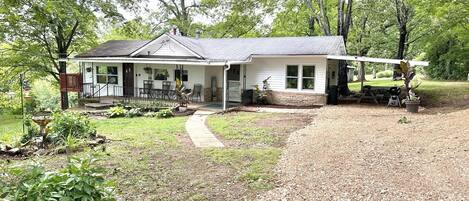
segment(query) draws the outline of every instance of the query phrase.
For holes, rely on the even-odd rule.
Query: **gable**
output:
[[[149,43],[139,50],[138,50],[131,55],[134,56],[154,56],[175,57],[192,57],[197,56],[186,48],[172,39],[166,35],[163,35]]]

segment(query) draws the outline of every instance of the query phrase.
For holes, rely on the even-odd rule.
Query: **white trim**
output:
[[[231,67],[231,63],[229,62],[225,62],[225,65],[223,67],[224,71],[223,72],[223,103],[223,111],[226,111],[227,109],[227,101],[228,103],[227,96],[227,72]],[[227,68],[224,67],[226,66]]]
[[[277,55],[273,54],[274,55],[267,54],[263,55],[259,54],[253,54],[249,56],[252,58],[283,58],[300,57],[309,57],[320,58],[329,56],[327,55],[309,54],[294,54],[290,55],[286,54],[281,54]]]
[[[202,56],[201,56],[192,50],[188,48],[182,44],[178,41],[173,38],[172,38],[170,34],[165,33],[157,38],[154,39],[148,43],[138,49],[130,54],[131,57],[133,57],[140,53],[142,51],[146,48],[153,44],[158,40],[163,37],[168,37],[169,39],[170,40],[178,44],[179,46],[188,51],[195,56],[199,58],[202,58]]]
[[[195,56],[199,58],[203,58],[202,56],[198,54],[194,51],[190,49],[175,39],[170,35],[168,34],[164,34],[166,35],[174,42],[178,44],[183,48],[188,51]]]
[[[212,61],[208,60],[186,59],[170,59],[148,58],[139,58],[119,57],[92,57],[88,58],[73,58],[61,59],[58,61],[74,61],[85,62],[108,63],[138,63],[161,64],[174,64],[191,65],[214,66],[222,66],[226,64],[226,61]],[[243,64],[248,63],[245,61],[232,61],[231,64]]]
[[[312,93],[310,92],[316,93],[317,87],[316,83],[317,75],[318,63],[290,63],[285,65],[285,81],[284,90],[290,92],[307,92]],[[315,84],[313,89],[303,89],[303,67],[306,66],[313,66],[314,68],[314,75],[313,79]],[[298,76],[296,77],[297,81],[297,88],[287,88],[287,79],[289,78],[296,78],[292,76],[288,77],[287,74],[288,66],[297,66],[298,68]],[[311,77],[306,77],[307,79],[311,79]],[[326,63],[326,67],[327,69],[327,65]]]
[[[327,59],[340,60],[359,61],[369,62],[384,63],[396,64],[400,64],[401,61],[409,61],[410,65],[413,66],[428,66],[430,62],[424,61],[402,60],[396,59],[373,58],[369,57],[352,56],[334,55],[329,55],[328,54]]]
[[[151,41],[147,43],[143,46],[131,53],[130,56],[132,57],[136,55],[142,51],[142,50],[146,48],[150,45],[154,44],[159,38],[161,38],[161,36],[159,37],[154,39]]]

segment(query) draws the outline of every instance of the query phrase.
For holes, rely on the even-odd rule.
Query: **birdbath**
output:
[[[40,134],[42,137],[41,147],[44,148],[45,142],[47,135],[46,127],[52,120],[49,113],[44,113],[40,114],[36,114],[33,118],[32,116],[32,121],[36,123],[40,128]]]

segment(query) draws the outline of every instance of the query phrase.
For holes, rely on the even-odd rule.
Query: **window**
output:
[[[288,65],[287,68],[286,84],[286,88],[291,89],[297,89],[298,87],[298,66],[296,65]]]
[[[113,84],[118,84],[118,71],[116,66],[97,66],[96,70],[97,78],[97,83],[102,84],[108,84],[106,83]]]
[[[154,69],[154,80],[167,80],[168,76],[169,78],[169,74],[167,70],[168,69]]]
[[[187,70],[183,70],[182,72],[182,81],[188,81],[188,72]],[[179,79],[181,80],[181,70],[177,69],[175,71],[175,82],[178,78]]]
[[[302,82],[303,87],[301,88],[306,89],[314,89],[314,84],[315,70],[315,66],[305,66],[307,65],[303,66]]]

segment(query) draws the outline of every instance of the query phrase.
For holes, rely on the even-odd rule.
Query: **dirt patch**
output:
[[[261,119],[251,123],[252,124],[248,126],[255,126],[261,128],[269,129],[271,134],[280,138],[281,139],[272,146],[277,147],[283,147],[285,144],[287,139],[291,133],[297,130],[301,129],[310,124],[313,119],[313,115],[311,114],[298,113],[294,114],[288,113],[290,114],[277,114],[273,115],[269,118],[265,119]]]
[[[444,200],[469,200],[469,193],[466,189],[469,185],[469,131],[468,119],[469,109],[445,114],[408,114],[401,108],[392,108],[346,105],[348,106],[328,106],[320,109],[312,124],[304,129],[292,134],[288,140],[287,146],[277,168],[277,172],[281,179],[280,186],[258,198],[262,200]],[[397,121],[404,116],[409,119],[410,123],[400,125]]]

